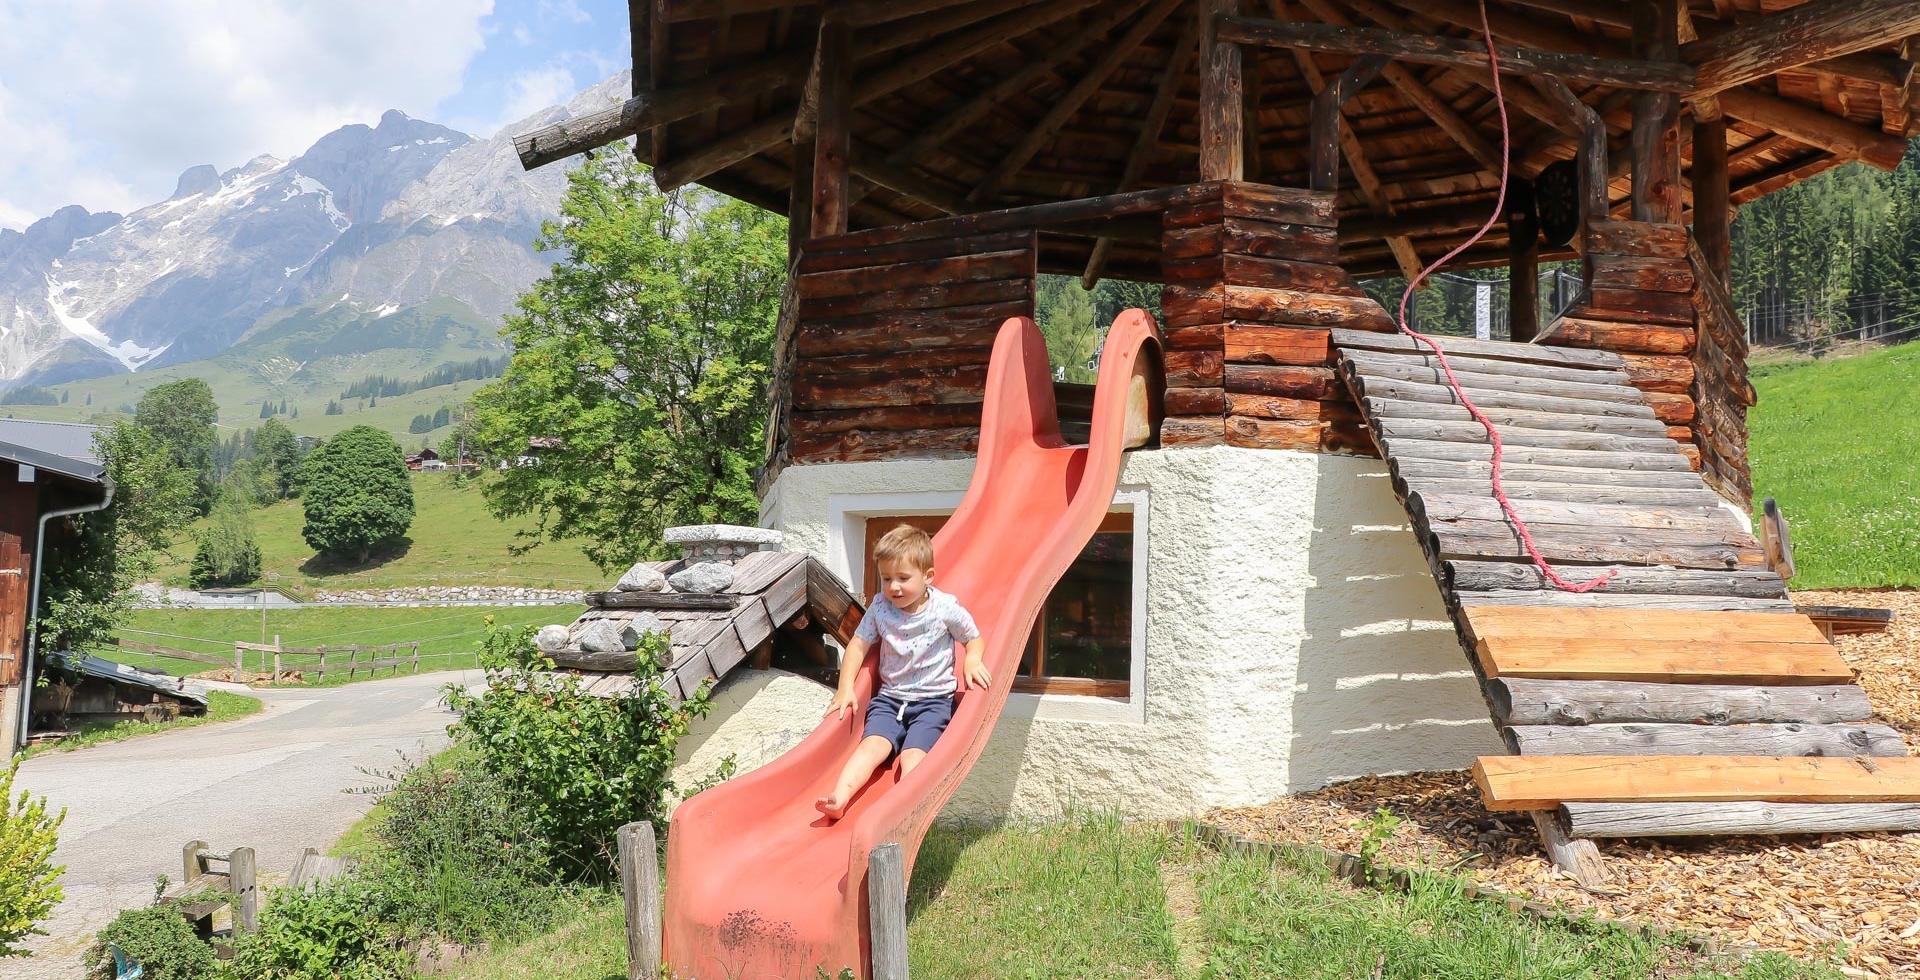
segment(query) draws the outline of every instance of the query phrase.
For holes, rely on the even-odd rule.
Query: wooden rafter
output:
[[[1135,189],[1145,171],[1178,91],[1187,66],[1196,50],[1198,28],[1196,22],[1189,25],[1177,39],[1156,87],[1155,92],[1115,190],[1119,193]],[[1082,276],[1082,288],[1091,289],[1101,277],[1113,240],[1110,236],[1096,239]]]
[[[899,59],[855,80],[852,104],[857,107],[908,85],[990,48],[1082,10],[1098,0],[1055,0],[1049,3],[1025,3],[1020,0],[995,0],[985,8],[1003,13],[903,59]],[[794,122],[794,111],[791,107],[717,138],[679,158],[657,161],[654,178],[662,189],[675,189],[790,139]]]
[[[1745,89],[1729,89],[1720,93],[1721,106],[1726,114],[1848,159],[1857,159],[1888,172],[1897,168],[1906,150],[1905,141],[1791,101]]]
[[[1501,85],[1501,94],[1511,104],[1546,125],[1556,127],[1562,124],[1562,116],[1552,105],[1537,97],[1529,90],[1509,85]],[[1347,0],[1346,6],[1383,28],[1404,32],[1421,33],[1407,18],[1399,14],[1389,5],[1378,0]],[[1443,73],[1445,77],[1474,86],[1491,93],[1493,88],[1492,72],[1476,72],[1457,69],[1446,69]],[[1569,135],[1578,136],[1577,132],[1569,131]]]
[[[995,199],[1008,179],[1025,166],[1039,150],[1056,137],[1063,126],[1080,108],[1159,26],[1183,0],[1156,0],[1138,20],[1066,93],[1055,99],[1049,111],[1002,157],[1000,161],[966,197],[975,205]]]
[[[1087,21],[1077,25],[1072,35],[1052,45],[1043,57],[1028,60],[1022,67],[984,90],[954,111],[943,113],[887,156],[888,163],[897,166],[910,165],[983,117],[1013,94],[1024,92],[1066,62],[1077,56],[1094,42],[1145,5],[1149,0],[1131,0],[1109,5]]]
[[[1302,48],[1356,55],[1378,54],[1416,63],[1486,68],[1490,58],[1483,44],[1442,36],[1304,22],[1287,22],[1231,16],[1219,25],[1220,37],[1239,43]],[[1603,58],[1561,52],[1496,45],[1502,70],[1514,74],[1543,73],[1595,83],[1673,93],[1691,92],[1694,88],[1693,71],[1682,64]]]
[[[1627,46],[1596,32],[1582,32],[1563,24],[1554,24],[1543,18],[1510,13],[1490,3],[1487,11],[1496,39],[1546,51],[1580,53],[1609,58],[1622,58],[1630,56]],[[1410,12],[1468,31],[1476,42],[1482,41],[1480,8],[1476,0],[1390,0],[1397,6]]]
[[[1742,25],[1720,35],[1684,45],[1679,53],[1684,62],[1696,66],[1698,91],[1703,94],[1735,88],[1787,69],[1866,50],[1920,33],[1920,4],[1882,0],[1812,0],[1806,3]]]
[[[793,7],[815,5],[819,0],[655,0],[654,4],[662,20],[669,22],[732,17],[736,15],[771,10],[789,10]],[[835,19],[854,26],[863,26],[902,19],[930,11],[963,5],[968,0],[846,0],[835,4],[833,14]]]

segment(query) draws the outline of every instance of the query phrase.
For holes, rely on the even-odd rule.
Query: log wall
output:
[[[1754,391],[1747,379],[1745,329],[1709,262],[1683,225],[1627,221],[1592,221],[1584,238],[1588,296],[1552,327],[1544,344],[1612,350],[1625,358],[1632,385],[1642,390],[1708,485],[1735,504],[1750,506],[1752,489],[1746,450],[1746,409],[1754,403]]]
[[[871,460],[908,456],[933,458],[965,456],[975,452],[988,362],[998,329],[1008,317],[1033,315],[1037,251],[1036,232],[1023,230],[875,242],[873,231],[808,240],[797,264],[786,460],[799,463]]]
[[[1656,415],[1696,468],[1701,464],[1694,426],[1697,418],[1693,356],[1697,339],[1694,293],[1697,281],[1689,254],[1690,239],[1685,226],[1632,221],[1589,221],[1583,240],[1588,295],[1549,328],[1541,342],[1555,346],[1610,350],[1626,359],[1630,384],[1644,392]]]
[[[1329,328],[1393,331],[1388,316],[1336,262],[1338,249],[1334,194],[1220,180],[1195,187],[1201,192],[1169,205],[1163,219],[1162,309],[1167,346],[1166,418],[1161,431],[1162,445],[1227,445],[1376,454],[1350,395],[1333,370],[1335,359],[1328,342]]]

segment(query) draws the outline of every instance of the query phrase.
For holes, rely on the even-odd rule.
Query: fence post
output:
[[[415,641],[412,645],[412,673],[417,676],[419,669],[420,658],[419,649],[419,642]]]
[[[276,654],[281,646],[281,638],[279,634],[275,634],[273,638],[273,647]],[[264,650],[262,653],[262,670],[265,671],[267,654]]]
[[[244,676],[245,671],[243,655],[244,651],[237,643],[234,649],[234,676],[233,681],[236,683],[245,683]]]
[[[199,854],[208,847],[207,842],[200,840],[191,840],[184,844],[182,850],[182,874],[181,881],[183,885],[200,874]]]
[[[233,930],[235,935],[249,934],[257,930],[259,895],[255,880],[256,874],[255,851],[249,847],[234,847],[230,853],[229,862],[230,887],[234,897]]]
[[[354,678],[359,650],[359,646],[350,646],[348,649],[348,681],[351,682]]]
[[[619,865],[627,922],[628,980],[643,980],[657,976],[661,961],[661,915],[658,860],[654,829],[648,820],[626,823],[617,832]]]
[[[899,844],[890,842],[877,845],[870,854],[867,882],[872,968],[868,976],[873,980],[908,980],[907,934],[905,909],[906,891],[904,856]]]
[[[280,652],[275,651],[272,656],[273,669],[272,672],[272,683],[279,684],[282,679],[282,665]]]
[[[323,646],[320,649],[316,671],[316,679],[323,682],[326,672],[326,660],[327,648]]]

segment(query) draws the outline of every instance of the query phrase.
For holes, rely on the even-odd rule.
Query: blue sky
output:
[[[485,137],[630,65],[626,3],[607,0],[30,0],[0,0],[0,147],[0,227],[19,229],[65,205],[124,212],[167,198],[182,170],[206,162],[225,172],[261,154],[290,158],[342,124],[373,124],[389,107]]]

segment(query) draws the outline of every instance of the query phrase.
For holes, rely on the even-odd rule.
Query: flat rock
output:
[[[693,565],[668,577],[673,589],[681,592],[710,594],[724,592],[734,581],[734,570],[730,564],[711,562]]]
[[[723,543],[738,543],[779,547],[783,541],[783,533],[775,529],[725,524],[710,524],[672,527],[665,530],[663,535],[665,542],[672,544]]]
[[[574,635],[582,652],[613,653],[635,650],[639,642],[639,632],[626,621],[601,619],[588,622]]]
[[[622,576],[615,586],[615,591],[626,592],[660,592],[667,588],[667,577],[649,563],[643,562],[634,565]]]

